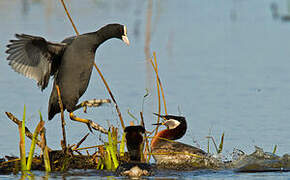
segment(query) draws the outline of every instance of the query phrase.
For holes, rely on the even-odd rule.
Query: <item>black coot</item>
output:
[[[46,88],[49,82],[50,76],[54,76],[54,85],[50,96],[48,108],[48,119],[51,120],[60,110],[58,103],[58,97],[56,88],[56,84],[59,86],[64,108],[69,112],[73,112],[76,108],[79,99],[84,93],[88,86],[93,66],[96,49],[105,41],[112,38],[117,38],[122,40],[129,45],[129,41],[127,37],[126,26],[118,24],[109,24],[94,32],[88,33],[77,36],[67,38],[60,43],[54,43],[47,41],[41,37],[22,34],[16,34],[17,40],[10,40],[11,44],[7,45],[8,48],[6,52],[9,56],[7,58],[9,64],[15,71],[20,73],[29,78],[36,80],[38,85],[42,90]]]

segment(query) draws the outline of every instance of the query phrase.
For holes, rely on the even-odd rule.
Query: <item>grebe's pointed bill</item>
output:
[[[160,123],[151,124],[154,125],[164,125],[164,122]]]
[[[129,40],[127,36],[127,29],[125,25],[124,26],[124,35],[122,35],[122,39],[124,43],[125,42],[129,47],[130,43]]]

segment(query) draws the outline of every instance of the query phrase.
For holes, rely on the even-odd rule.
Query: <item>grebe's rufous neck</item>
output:
[[[182,169],[196,169],[206,167],[207,162],[203,161],[206,159],[207,155],[204,151],[196,147],[179,142],[171,141],[169,140],[175,140],[180,138],[186,133],[187,127],[185,117],[180,116],[168,115],[162,115],[154,114],[165,120],[164,122],[152,125],[164,125],[168,128],[157,133],[157,135],[153,137],[151,144],[151,151],[155,160],[157,165],[161,168],[172,169],[177,169],[175,170]]]
[[[141,160],[141,155],[142,149],[141,149],[143,141],[143,135],[145,132],[145,131],[144,127],[139,125],[140,126],[127,126],[124,130],[125,134],[126,132],[127,149],[130,157],[130,161],[140,162]]]

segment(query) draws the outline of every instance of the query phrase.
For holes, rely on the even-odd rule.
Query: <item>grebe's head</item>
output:
[[[187,128],[187,124],[185,119],[186,118],[182,116],[166,115],[161,115],[153,113],[156,115],[160,117],[164,120],[162,123],[152,124],[155,125],[164,125],[168,128],[166,129],[161,131],[156,135],[156,139],[154,140],[153,138],[151,145],[152,147],[152,143],[154,147],[154,143],[158,141],[158,137],[160,137],[172,140],[180,139],[186,132]]]
[[[182,116],[166,115],[160,115],[155,113],[153,114],[160,117],[164,120],[162,123],[152,124],[155,125],[164,125],[169,129],[174,129],[178,127],[181,123],[186,123],[185,119],[186,118]]]

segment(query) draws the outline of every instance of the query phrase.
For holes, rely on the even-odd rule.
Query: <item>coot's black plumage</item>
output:
[[[48,119],[51,120],[60,110],[58,103],[58,97],[56,87],[57,84],[60,89],[64,108],[69,112],[73,112],[75,109],[79,99],[85,92],[89,83],[90,78],[94,61],[95,53],[96,49],[104,42],[109,39],[114,38],[122,39],[125,43],[129,45],[129,41],[127,37],[126,26],[118,24],[109,24],[94,32],[88,33],[68,38],[62,41],[62,43],[53,43],[45,40],[44,38],[40,37],[23,34],[16,34],[17,40],[10,40],[11,44],[7,45],[8,49],[7,49],[9,65],[16,71],[29,78],[35,79],[38,85],[42,90],[46,88],[49,82],[50,76],[54,76],[54,82],[52,91],[50,96],[48,108]]]

